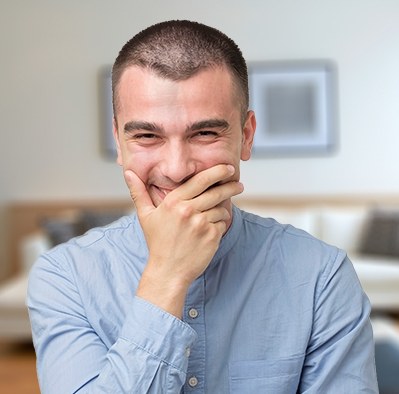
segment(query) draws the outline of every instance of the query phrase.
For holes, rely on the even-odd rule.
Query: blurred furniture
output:
[[[0,338],[3,342],[4,340],[21,341],[30,340],[31,336],[30,331],[30,325],[25,304],[25,300],[28,276],[25,274],[12,279],[8,281],[0,287]]]
[[[365,291],[369,297],[374,311],[399,313],[399,254],[395,255],[399,237],[399,227],[396,227],[399,208],[395,201],[381,201],[354,199],[293,198],[289,199],[276,198],[248,199],[241,198],[234,201],[239,207],[266,217],[271,217],[282,223],[288,223],[300,228],[325,241],[346,250],[353,263]],[[55,244],[66,240],[72,236],[81,234],[89,228],[104,225],[132,210],[132,202],[127,201],[103,201],[32,203],[20,203],[12,205],[9,210],[10,253],[14,276],[0,286],[0,338],[15,339],[30,339],[30,326],[25,303],[28,271],[39,255]]]
[[[31,341],[31,333],[28,313],[25,303],[29,270],[40,254],[44,252],[57,243],[67,240],[69,236],[79,235],[89,228],[107,224],[126,213],[130,212],[133,208],[131,201],[127,200],[117,201],[82,201],[60,202],[17,203],[10,206],[8,210],[8,232],[9,236],[8,243],[12,276],[0,285],[0,340],[15,341]]]
[[[24,257],[21,250],[21,241],[26,237],[38,233],[43,233],[43,223],[51,219],[68,220],[72,220],[84,212],[107,214],[124,210],[131,210],[133,205],[129,198],[121,200],[88,200],[54,201],[18,202],[11,204],[7,207],[8,249],[10,277],[24,270]]]
[[[379,389],[380,394],[399,394],[399,388],[399,327],[397,322],[385,317],[378,317],[373,319],[373,327],[375,343],[375,353],[376,367]]]

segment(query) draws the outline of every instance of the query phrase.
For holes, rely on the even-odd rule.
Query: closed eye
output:
[[[161,140],[160,136],[155,133],[147,132],[126,132],[125,135],[127,141],[132,143],[136,143],[140,145],[152,145],[156,144]]]
[[[202,135],[217,135],[217,132],[213,131],[206,130],[204,131],[200,131],[199,134]]]
[[[153,139],[157,138],[157,135],[152,133],[138,133],[133,136],[132,137],[132,138],[137,139]]]
[[[196,122],[189,127],[189,130],[192,132],[191,137],[201,142],[212,142],[216,140],[230,128],[229,124],[226,120],[217,118],[212,118],[210,119],[206,119]]]
[[[133,121],[127,122],[124,126],[124,132],[127,140],[132,141],[151,141],[156,140],[159,136],[158,131],[162,129],[155,124],[150,122],[134,120]]]
[[[215,131],[207,130],[201,130],[203,131],[199,131],[194,134],[194,138],[195,136],[202,137],[217,137],[218,135],[219,134]]]

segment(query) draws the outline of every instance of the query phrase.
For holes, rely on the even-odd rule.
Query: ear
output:
[[[252,111],[248,111],[246,120],[243,128],[242,135],[241,159],[241,160],[245,161],[249,160],[251,156],[251,152],[253,144],[254,136],[256,128],[256,122],[255,113]]]
[[[117,151],[117,157],[116,161],[118,165],[122,166],[123,164],[121,148],[119,139],[119,135],[116,121],[114,116],[113,121],[113,134]]]

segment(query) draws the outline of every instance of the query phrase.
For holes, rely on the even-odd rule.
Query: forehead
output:
[[[188,78],[179,80],[172,80],[161,76],[157,73],[150,69],[136,66],[132,66],[125,69],[116,88],[116,107],[118,111],[127,106],[132,102],[139,103],[143,103],[148,100],[158,101],[168,97],[183,100],[187,103],[196,99],[200,99],[210,101],[223,101],[239,109],[239,100],[237,96],[237,91],[232,74],[227,68],[223,66],[211,67],[203,69]]]

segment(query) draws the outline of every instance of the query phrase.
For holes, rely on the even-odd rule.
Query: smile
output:
[[[165,189],[154,185],[154,186],[159,192],[163,197],[165,197],[172,191],[174,190],[172,189]]]

